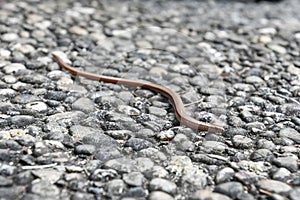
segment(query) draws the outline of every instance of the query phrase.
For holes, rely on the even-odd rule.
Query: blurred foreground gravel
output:
[[[93,0],[77,1],[65,0],[41,1],[37,0],[11,1],[1,0],[0,6],[0,199],[69,199],[76,200],[83,199],[164,200],[205,199],[218,200],[237,199],[241,200],[264,199],[300,199],[300,174],[299,170],[300,142],[300,4],[298,0],[272,1],[223,1],[219,0],[197,1],[99,1]],[[72,76],[51,59],[51,53],[58,54],[74,67],[97,74],[134,79],[143,79],[166,86],[180,94],[190,115],[199,120],[224,126],[227,131],[223,133],[201,132],[179,125],[170,102],[160,95],[148,90],[132,88],[89,80]]]

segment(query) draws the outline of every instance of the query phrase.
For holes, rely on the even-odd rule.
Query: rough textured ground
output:
[[[300,199],[299,153],[300,137],[300,4],[298,0],[270,1],[147,1],[101,1],[91,0],[73,1],[69,0],[45,1],[32,0],[14,1],[1,0],[0,5],[0,157],[0,199],[142,199],[158,200],[185,199],[238,199],[242,200],[261,199]],[[57,65],[50,57],[54,51],[68,62],[79,69],[94,73],[126,78],[147,80],[167,86],[180,94],[190,115],[200,120],[226,127],[225,133],[198,132],[181,125],[175,118],[173,108],[168,100],[149,90],[131,88],[74,77]]]

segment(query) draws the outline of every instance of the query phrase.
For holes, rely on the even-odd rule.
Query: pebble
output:
[[[88,33],[89,32],[85,29],[78,26],[72,26],[69,30],[69,32],[77,35],[87,35]]]
[[[114,179],[106,183],[108,193],[111,195],[113,195],[120,196],[123,192],[124,194],[124,192],[126,188],[126,186],[123,180],[119,179]]]
[[[229,181],[233,178],[234,173],[235,173],[233,169],[228,167],[226,167],[218,171],[216,175],[215,180],[217,184],[222,183]]]
[[[299,197],[300,193],[300,189],[298,188],[294,189],[294,190],[290,192],[289,196],[291,199],[292,200],[297,200]]]
[[[130,172],[132,173],[125,174],[123,175],[123,179],[125,183],[131,186],[142,186],[142,185],[145,180],[145,178],[142,173],[138,172]]]
[[[5,83],[12,84],[17,82],[17,78],[14,76],[10,75],[6,75],[2,77],[2,79]]]
[[[224,194],[233,198],[237,198],[242,192],[243,194],[243,185],[241,183],[237,182],[225,182],[227,183],[222,183],[217,185],[214,190],[216,192],[218,192]]]
[[[291,191],[292,188],[288,185],[285,183],[279,181],[267,179],[263,179],[263,180],[258,181],[257,186],[260,188],[273,193],[280,194],[286,194]]]
[[[12,89],[7,88],[9,89],[0,89],[0,96],[4,96],[8,97],[13,96],[16,94],[16,91]]]
[[[27,115],[19,115],[11,117],[11,122],[14,126],[18,127],[22,127],[26,126],[35,122],[35,118],[33,116]]]
[[[225,195],[215,192],[213,192],[209,190],[197,190],[197,191],[193,193],[190,199],[193,200],[204,200],[208,199],[215,200],[231,200],[231,198]]]
[[[153,106],[151,106],[147,109],[149,109],[149,114],[151,114],[161,117],[163,117],[167,115],[167,111],[164,109]]]
[[[278,166],[280,167],[284,167],[293,172],[296,172],[298,169],[298,160],[297,156],[296,156],[292,154],[291,155],[283,157],[278,157],[273,159],[273,163]]]
[[[241,149],[249,149],[253,147],[254,145],[253,141],[249,138],[245,136],[241,135],[236,135],[232,138],[232,142],[234,146],[235,147]]]
[[[111,169],[113,169],[119,172],[120,173],[129,173],[135,171],[137,171],[137,168],[135,162],[130,159],[123,157],[125,158],[118,158],[110,160],[105,163],[104,164],[104,168]]]
[[[282,54],[288,53],[287,52],[286,48],[285,48],[282,46],[275,44],[269,44],[268,47],[270,49],[277,53]]]
[[[92,155],[96,152],[96,147],[93,145],[79,145],[77,146],[76,146],[74,150],[75,154],[79,154]]]
[[[6,74],[10,74],[15,73],[21,70],[25,70],[26,69],[25,65],[24,65],[20,63],[13,63],[9,64],[4,67],[3,68],[3,72]]]
[[[129,141],[128,139],[124,145],[124,147],[130,147],[135,151],[139,151],[143,149],[150,148],[148,147],[153,147],[154,145],[150,142],[146,140],[138,138],[130,138]]]
[[[87,98],[82,97],[77,100],[72,104],[72,108],[75,110],[79,110],[85,113],[89,113],[94,111],[95,109],[94,102],[91,100]]]
[[[280,181],[285,181],[289,179],[291,176],[291,172],[287,169],[282,167],[278,169],[272,176],[273,179]]]
[[[60,194],[60,191],[58,187],[52,184],[48,181],[44,180],[40,180],[36,179],[32,184],[30,188],[30,191],[34,194],[36,194],[40,196],[41,197],[48,197],[48,198],[56,196]]]
[[[174,198],[170,195],[167,193],[160,191],[153,191],[155,192],[151,192],[149,196],[149,200],[163,200],[161,199],[166,200],[174,200]]]
[[[26,104],[25,106],[26,108],[34,110],[40,112],[46,112],[48,109],[47,103],[46,105],[44,102],[39,102],[35,101],[37,102],[31,102]]]
[[[6,42],[11,42],[16,40],[20,37],[15,33],[6,33],[2,35],[1,39]]]
[[[169,193],[170,194],[175,194],[177,188],[176,184],[168,180],[160,178],[155,178],[151,180],[149,184],[149,188],[151,191],[155,191],[157,190]]]
[[[298,144],[300,144],[300,133],[296,130],[292,128],[284,128],[280,130],[279,135],[281,137],[283,137],[288,138],[292,140]]]

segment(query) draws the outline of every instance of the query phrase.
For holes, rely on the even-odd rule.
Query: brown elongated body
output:
[[[166,87],[150,82],[142,80],[132,80],[101,75],[97,75],[90,73],[80,71],[63,62],[63,61],[58,55],[52,54],[54,59],[60,66],[68,71],[72,74],[77,76],[81,76],[89,79],[111,83],[115,84],[119,84],[127,86],[139,87],[153,91],[158,93],[164,96],[170,100],[174,108],[175,114],[179,122],[193,129],[205,131],[223,132],[224,128],[221,126],[203,122],[197,120],[191,117],[185,112],[184,105],[179,95],[175,92]]]

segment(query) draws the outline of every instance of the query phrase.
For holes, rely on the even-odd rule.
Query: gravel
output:
[[[152,199],[213,199],[299,199],[300,89],[300,55],[299,51],[300,37],[299,11],[300,5],[297,0],[267,1],[144,1],[67,1],[5,0],[0,3],[0,199]],[[186,127],[177,120],[171,102],[155,91],[90,80],[70,74],[51,59],[52,52],[58,55],[67,63],[80,70],[94,74],[150,81],[167,87],[178,93],[185,104],[185,111],[195,119],[224,126],[226,132],[197,131]]]

